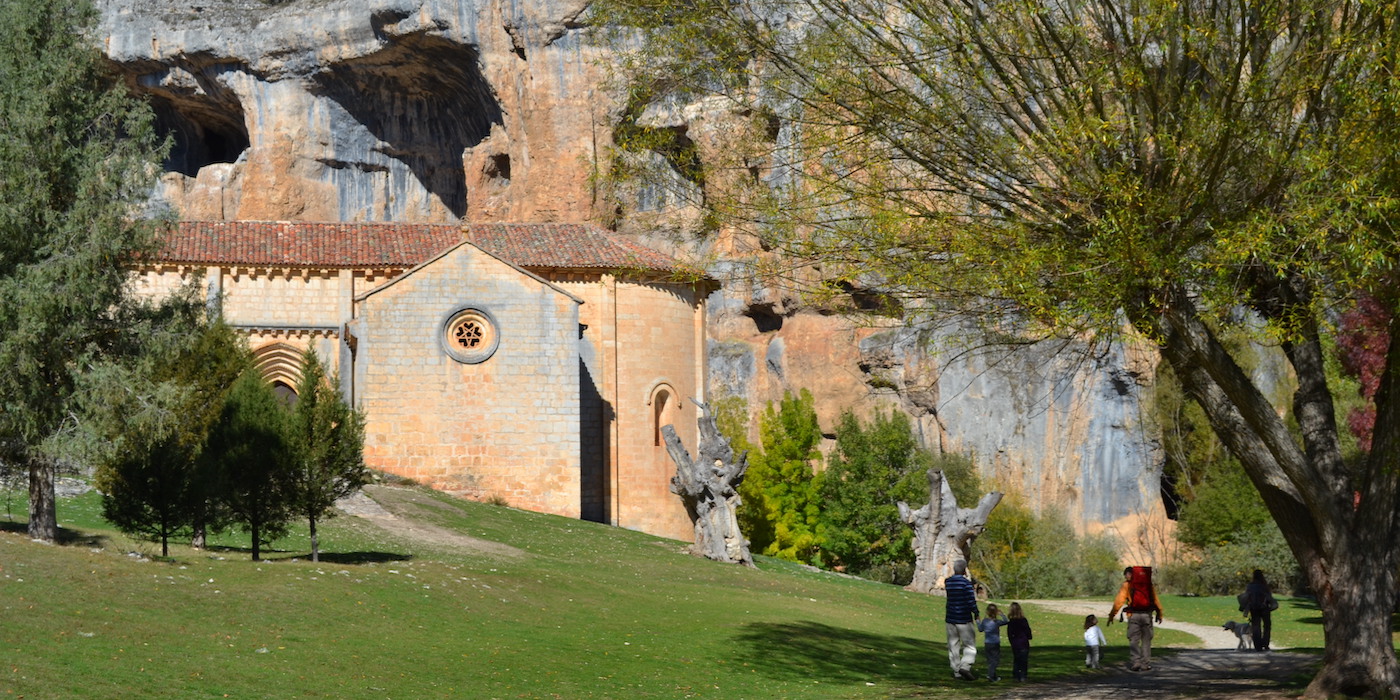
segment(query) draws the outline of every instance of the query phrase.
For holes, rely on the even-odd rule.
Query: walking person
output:
[[[986,610],[986,615],[977,626],[984,634],[984,652],[986,656],[987,672],[987,679],[991,682],[999,681],[998,669],[1001,657],[1001,643],[1000,628],[1007,625],[1009,621],[1005,615],[1001,614],[997,605],[988,603]]]
[[[1151,641],[1154,634],[1153,624],[1162,622],[1162,610],[1159,598],[1152,583],[1150,567],[1126,567],[1124,571],[1124,581],[1113,603],[1107,623],[1111,625],[1121,610],[1127,617],[1127,637],[1129,642],[1130,656],[1129,671],[1151,671]]]
[[[1013,655],[1013,679],[1019,682],[1027,681],[1030,643],[1033,637],[1032,630],[1019,603],[1013,602],[1010,606],[1008,616],[1007,635]]]
[[[1084,636],[1086,652],[1086,668],[1101,669],[1101,657],[1102,649],[1107,643],[1103,632],[1097,623],[1097,617],[1091,614],[1086,616]]]
[[[1274,597],[1262,571],[1257,569],[1253,571],[1251,583],[1247,584],[1244,592],[1238,598],[1241,612],[1248,613],[1250,618],[1251,634],[1255,651],[1261,652],[1269,650],[1271,633],[1271,613],[1278,608],[1278,602]]]
[[[976,631],[975,622],[979,616],[974,586],[967,576],[967,561],[958,560],[953,563],[954,574],[946,578],[944,584],[946,595],[945,624],[949,661],[954,677],[966,680],[976,680],[972,669],[976,656]]]

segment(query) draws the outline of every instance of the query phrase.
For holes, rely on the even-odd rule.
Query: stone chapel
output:
[[[220,299],[225,320],[246,335],[260,371],[281,392],[295,391],[302,351],[310,345],[338,375],[341,389],[366,417],[365,459],[371,467],[474,499],[500,498],[513,507],[603,522],[687,541],[693,538],[691,520],[668,484],[674,470],[659,429],[672,423],[687,446],[696,444],[698,409],[690,399],[705,401],[705,300],[714,282],[687,273],[676,260],[594,226],[579,224],[453,224],[184,221],[171,225],[161,254],[137,271],[140,293],[160,295],[201,274],[211,299]]]

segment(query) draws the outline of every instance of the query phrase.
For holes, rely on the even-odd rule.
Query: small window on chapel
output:
[[[443,326],[441,342],[447,354],[457,361],[467,364],[478,364],[490,358],[499,344],[499,333],[493,319],[484,311],[468,307],[452,314]]]
[[[661,429],[664,426],[672,422],[668,411],[670,400],[670,396],[669,392],[662,390],[657,393],[653,401],[654,419],[653,429],[654,439],[654,446],[660,446],[664,445],[664,438]]]

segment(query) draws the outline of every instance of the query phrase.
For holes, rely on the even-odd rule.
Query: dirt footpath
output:
[[[1187,632],[1201,638],[1204,648],[1174,651],[1171,656],[1153,656],[1153,671],[1138,673],[1128,671],[1123,663],[1105,667],[1101,673],[1070,680],[1014,688],[999,697],[1020,700],[1112,700],[1122,698],[1217,700],[1282,700],[1295,698],[1301,690],[1295,683],[1317,664],[1316,655],[1275,651],[1261,653],[1236,651],[1237,641],[1233,634],[1219,628],[1167,620],[1160,626]],[[1097,614],[1103,617],[1102,605],[1064,601],[1022,601],[1043,608],[1074,615]]]

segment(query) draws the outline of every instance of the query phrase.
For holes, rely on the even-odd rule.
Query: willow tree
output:
[[[0,444],[3,459],[25,465],[29,472],[29,536],[51,542],[58,534],[53,491],[57,456],[76,425],[72,403],[78,375],[128,329],[128,264],[155,243],[153,225],[136,219],[136,209],[150,194],[161,158],[150,109],[132,98],[108,72],[92,31],[97,13],[83,0],[0,1],[0,301]]]
[[[1131,338],[1155,344],[1224,443],[1244,466],[1301,565],[1324,613],[1326,657],[1308,692],[1400,696],[1400,680],[1386,611],[1394,607],[1399,549],[1400,363],[1392,350],[1377,401],[1376,444],[1365,461],[1344,460],[1326,374],[1323,338],[1329,305],[1361,289],[1376,294],[1393,313],[1397,304],[1395,208],[1400,187],[1394,72],[1396,4],[1361,0],[1220,3],[1212,0],[1066,0],[1046,2],[963,0],[600,0],[596,22],[620,30],[618,69],[630,90],[620,145],[655,149],[658,156],[631,160],[677,166],[681,190],[698,196],[714,222],[751,231],[770,249],[819,264],[825,282],[880,283],[888,293],[940,301],[906,308],[953,308],[988,314],[1023,336]],[[1296,378],[1292,428],[1219,338],[1227,325],[1263,335],[1282,348]],[[680,121],[696,113],[728,130]]]

